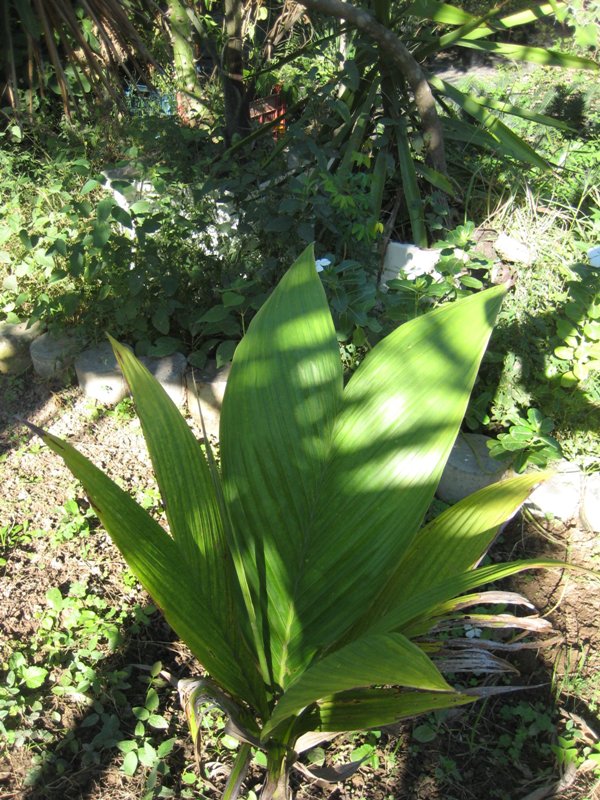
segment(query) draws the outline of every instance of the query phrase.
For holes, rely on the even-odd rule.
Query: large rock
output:
[[[586,476],[581,505],[580,514],[581,520],[585,527],[596,533],[600,533],[600,473],[595,473],[590,475]]]
[[[140,360],[163,387],[169,396],[177,406],[181,408],[185,405],[186,398],[184,374],[187,364],[187,360],[185,356],[179,353],[168,356],[159,358],[151,357],[142,357]]]
[[[37,375],[43,378],[49,379],[61,376],[72,364],[81,346],[80,342],[76,337],[68,335],[59,336],[49,333],[44,333],[32,342],[30,348],[30,354],[34,370]]]
[[[507,261],[515,263],[522,263],[528,265],[533,263],[535,256],[530,247],[515,238],[502,232],[498,237],[494,244],[494,248],[501,258]]]
[[[129,394],[129,389],[118,366],[110,344],[106,343],[84,351],[75,360],[75,368],[79,385],[85,395],[105,405],[115,405]]]
[[[429,274],[436,280],[440,280],[442,276],[437,271],[435,267],[441,255],[441,251],[424,249],[412,244],[396,242],[390,242],[386,249],[381,280],[381,285],[384,289],[390,280],[398,278],[401,272],[407,278],[412,280],[419,276]]]
[[[584,484],[584,476],[581,470],[574,464],[564,460],[555,467],[556,471],[554,475],[535,489],[530,496],[525,505],[535,516],[556,519],[566,524],[578,520]]]
[[[487,443],[491,438],[478,434],[460,433],[452,450],[436,492],[437,496],[446,503],[453,504],[475,492],[510,475],[512,471],[508,469],[505,462],[499,461],[490,457]]]
[[[0,323],[0,374],[11,375],[17,375],[23,373],[31,366],[30,345],[42,332],[43,328],[37,322],[28,327],[28,323]]]
[[[207,434],[218,438],[221,408],[230,368],[229,364],[217,370],[215,362],[211,362],[204,370],[194,370],[188,373],[186,377],[188,411],[196,421],[200,422],[200,406]]]

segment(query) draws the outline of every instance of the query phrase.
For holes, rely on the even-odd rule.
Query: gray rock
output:
[[[185,356],[179,353],[160,358],[148,357],[141,357],[140,360],[163,387],[169,396],[177,406],[181,408],[185,405],[186,397],[184,375],[187,364],[187,360]]]
[[[28,327],[26,322],[21,323],[0,323],[0,374],[11,375],[17,375],[23,373],[31,366],[30,345],[36,338],[42,334],[43,328],[38,322]]]
[[[129,394],[129,389],[118,366],[110,344],[106,343],[84,351],[75,360],[75,368],[79,384],[85,395],[105,405],[115,405]]]
[[[205,427],[208,435],[218,438],[219,432],[220,415],[223,398],[230,369],[230,364],[217,370],[215,362],[211,362],[204,370],[193,370],[186,375],[188,411],[196,421],[200,422],[200,412],[198,406],[200,404]]]
[[[586,476],[581,505],[580,514],[581,520],[586,528],[596,533],[600,533],[600,473],[595,473],[590,475]]]
[[[439,498],[447,503],[455,503],[473,493],[510,475],[512,470],[507,469],[506,463],[493,459],[489,455],[487,443],[491,438],[480,434],[461,433],[457,438],[445,468],[436,493]]]
[[[557,473],[540,485],[533,491],[525,505],[533,514],[539,517],[550,517],[565,523],[577,520],[579,516],[580,502],[582,497],[584,476],[580,469],[575,464],[562,460],[555,468]]]
[[[33,341],[30,346],[30,355],[35,373],[40,377],[48,379],[58,377],[73,364],[74,359],[81,347],[80,342],[73,336],[65,335],[59,336],[49,333],[44,333]]]
[[[501,233],[494,244],[494,248],[499,255],[504,259],[510,262],[521,263],[528,265],[534,261],[534,254],[530,248],[515,238],[504,233]]]

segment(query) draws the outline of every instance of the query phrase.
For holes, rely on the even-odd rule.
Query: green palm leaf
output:
[[[338,640],[376,596],[382,580],[387,580],[412,540],[430,502],[466,408],[467,399],[504,290],[496,288],[435,311],[403,326],[374,349],[342,393],[340,363],[332,323],[311,253],[307,250],[289,271],[251,325],[234,358],[222,415],[222,458],[224,487],[255,611],[261,621],[262,645],[272,665],[273,682],[284,689],[321,649]],[[468,340],[459,332],[467,320],[471,334]],[[307,324],[295,324],[301,316]]]
[[[416,0],[402,12],[402,16],[415,16],[422,19],[426,19],[440,23],[454,25],[464,25],[469,23],[476,19],[473,15],[458,7],[435,0]]]
[[[536,569],[550,569],[555,568],[573,569],[568,563],[547,559],[530,559],[481,567],[449,578],[433,587],[425,587],[419,592],[397,605],[370,626],[370,632],[379,632],[404,631],[417,620],[430,619],[438,613],[442,613],[445,603],[452,601],[458,596],[481,586],[504,579],[520,572]]]
[[[221,443],[223,486],[232,519],[236,550],[242,555],[243,571],[253,597],[250,612],[263,622],[256,646],[262,649],[271,663],[273,683],[283,684],[287,644],[299,622],[293,604],[298,572],[306,560],[306,530],[310,524],[320,479],[328,454],[332,429],[342,398],[342,371],[334,327],[311,252],[307,249],[288,272],[252,322],[246,336],[236,350],[224,400],[221,421]]]
[[[130,496],[70,445],[54,436],[37,429],[46,444],[61,457],[74,476],[81,482],[92,506],[129,566],[164,614],[168,622],[220,684],[234,695],[246,699],[252,698],[258,708],[264,707],[264,701],[257,689],[250,665],[240,661],[239,655],[226,641],[225,632],[215,617],[214,607],[208,604],[200,589],[197,577],[182,549]],[[236,632],[232,631],[230,637],[236,636]]]
[[[287,690],[277,704],[270,720],[263,728],[262,739],[266,740],[271,732],[287,718],[296,714],[310,704],[329,695],[346,690],[378,684],[390,684],[419,689],[446,692],[453,691],[432,662],[419,647],[401,635],[392,633],[385,635],[378,634],[368,635],[325,657],[306,670]]]
[[[401,604],[418,594],[423,586],[433,588],[451,577],[473,568],[488,550],[502,524],[513,516],[535,486],[548,477],[548,473],[533,473],[504,481],[487,487],[469,496],[445,511],[421,529],[388,583],[381,591],[375,608],[366,615],[371,622],[374,614]]]
[[[445,49],[455,44],[460,39],[478,39],[486,37],[499,31],[504,31],[530,23],[537,20],[550,18],[554,16],[555,10],[551,3],[538,5],[534,8],[527,9],[498,18],[502,8],[501,4],[492,9],[481,18],[470,20],[460,27],[440,37],[436,43],[419,49],[419,55],[423,56],[428,53]]]
[[[478,698],[457,692],[408,691],[394,688],[367,688],[342,693],[320,700],[308,716],[311,729],[331,732],[363,730],[384,725],[388,725],[432,711],[457,707],[474,702]],[[301,716],[300,723],[305,722]]]
[[[557,66],[563,68],[581,69],[598,71],[599,65],[591,59],[538,47],[525,46],[502,42],[482,41],[476,41],[465,38],[454,42],[455,46],[493,53],[510,59],[550,66]]]
[[[257,655],[248,646],[251,634],[228,543],[219,499],[220,489],[218,475],[212,475],[201,447],[178,409],[162,387],[128,349],[109,337],[119,364],[131,390],[164,504],[170,531],[184,558],[196,578],[197,592],[203,597],[203,605],[210,606],[223,638],[239,660],[256,661]],[[258,679],[256,672],[251,670],[251,677]]]

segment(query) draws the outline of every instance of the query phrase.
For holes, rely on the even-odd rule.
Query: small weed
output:
[[[130,776],[134,775],[140,765],[150,770],[146,785],[146,789],[153,789],[156,784],[160,761],[171,752],[175,744],[175,738],[165,739],[157,747],[152,738],[155,731],[165,730],[170,726],[165,717],[158,713],[160,702],[156,687],[164,687],[165,683],[159,676],[163,665],[157,661],[151,668],[149,681],[143,706],[136,706],[131,709],[132,714],[136,721],[132,737],[117,741],[117,746],[123,755],[121,770],[124,774]]]
[[[555,731],[555,725],[547,708],[543,703],[520,702],[515,705],[504,705],[499,712],[499,717],[509,730],[499,736],[496,745],[495,753],[498,762],[507,765],[521,762],[524,757],[524,750],[533,748],[541,754],[546,755],[550,749],[549,739]]]
[[[43,531],[31,529],[29,522],[25,521],[24,523],[20,524],[13,522],[0,526],[0,566],[6,565],[8,556],[13,548],[26,548],[36,538],[43,535]]]
[[[497,440],[488,442],[491,457],[501,460],[511,460],[513,468],[517,473],[521,473],[529,463],[544,468],[550,461],[559,459],[563,454],[557,440],[550,435],[554,427],[553,421],[543,416],[539,410],[534,408],[528,408],[526,418],[519,415],[511,415],[510,420],[513,424],[509,427],[508,432],[499,434]]]
[[[552,750],[556,757],[559,765],[563,770],[572,765],[577,768],[585,764],[593,771],[596,777],[600,777],[600,742],[590,740],[589,736],[577,727],[574,719],[567,719],[563,733],[558,736],[557,744],[552,745]]]
[[[112,408],[106,410],[106,415],[115,419],[121,422],[125,422],[135,418],[135,411],[133,401],[131,397],[126,397],[118,403]]]
[[[89,536],[91,530],[90,521],[96,519],[93,509],[89,507],[82,509],[76,499],[69,499],[62,506],[62,514],[57,527],[52,536],[52,541],[53,545],[57,546],[74,538],[79,536],[84,537]]]

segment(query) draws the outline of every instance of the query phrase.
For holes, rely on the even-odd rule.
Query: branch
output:
[[[378,45],[382,54],[386,55],[398,67],[412,90],[417,110],[421,120],[422,128],[432,167],[443,174],[447,172],[442,128],[430,87],[420,66],[398,36],[375,19],[367,12],[341,0],[301,0],[302,5],[311,10],[344,20],[354,27],[370,36]]]

